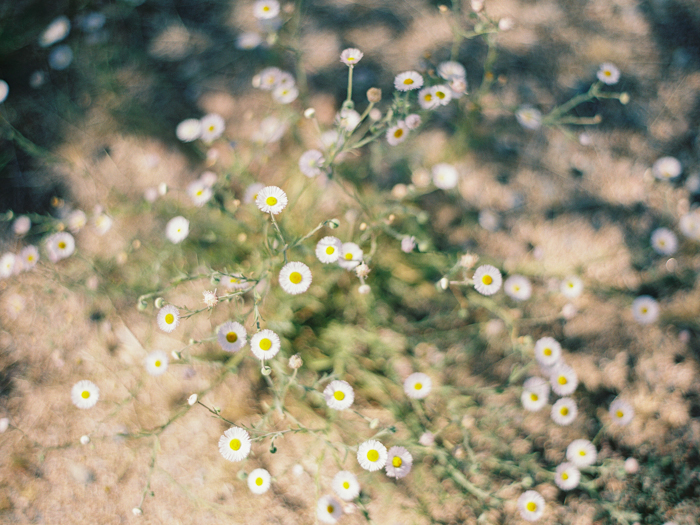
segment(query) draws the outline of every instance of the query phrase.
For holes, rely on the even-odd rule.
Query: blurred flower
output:
[[[385,465],[385,469],[387,476],[399,479],[404,477],[411,471],[413,460],[411,453],[405,448],[400,446],[393,446],[388,451],[387,461]]]
[[[260,183],[253,183],[246,188],[243,199],[244,203],[250,203],[256,200],[259,193],[265,186]]]
[[[575,298],[580,296],[583,290],[583,282],[579,277],[575,276],[569,276],[562,281],[560,288],[561,293],[566,297],[571,298]]]
[[[145,366],[148,373],[152,376],[159,376],[163,374],[167,371],[168,365],[168,358],[166,353],[162,351],[158,350],[150,353],[145,360]]]
[[[86,33],[91,33],[95,32],[99,30],[105,25],[106,19],[105,15],[101,13],[97,12],[91,12],[81,16],[79,19],[79,25],[82,30]]]
[[[300,355],[301,354],[293,354],[289,359],[288,366],[293,369],[297,369],[301,368],[302,365],[303,367],[303,361]]]
[[[610,85],[616,84],[619,80],[620,76],[620,72],[618,68],[614,65],[610,63],[603,63],[598,71],[596,75],[599,80],[605,84]]]
[[[416,246],[415,237],[413,236],[405,236],[401,241],[401,250],[406,253],[410,253],[413,252]]]
[[[189,183],[186,190],[192,201],[195,206],[201,207],[211,199],[213,195],[211,188],[200,180],[196,180]]]
[[[270,213],[274,215],[278,214],[288,205],[288,199],[286,193],[278,187],[274,186],[268,186],[259,191],[256,200],[257,207],[264,213]]]
[[[323,167],[324,161],[323,153],[315,149],[311,149],[302,154],[299,160],[299,168],[304,175],[311,178],[318,176],[324,173]]]
[[[687,237],[696,240],[700,240],[700,210],[694,210],[681,216],[679,222],[679,230]]]
[[[278,102],[282,104],[288,104],[292,102],[298,98],[299,92],[295,85],[289,86],[280,85],[274,89],[272,95],[274,99]]]
[[[300,262],[290,262],[281,269],[279,276],[279,282],[284,291],[292,295],[296,295],[307,291],[312,281],[312,275],[308,266]]]
[[[448,86],[442,85],[438,85],[431,88],[433,94],[439,105],[446,106],[451,101],[452,97],[452,90]]]
[[[153,187],[148,187],[144,192],[144,198],[147,202],[152,203],[156,201],[158,197],[158,192],[157,188]]]
[[[614,423],[624,426],[628,424],[634,418],[634,410],[631,405],[622,399],[617,398],[611,403],[609,411]]]
[[[466,71],[463,65],[455,61],[446,61],[440,63],[437,68],[437,74],[445,80],[462,79],[466,78]]]
[[[449,81],[449,87],[452,93],[452,98],[457,99],[461,98],[465,94],[467,90],[467,83],[465,79],[453,79]]]
[[[509,17],[506,17],[499,20],[498,25],[499,30],[504,31],[508,31],[512,29],[514,27],[515,23],[514,19]]]
[[[417,114],[413,113],[415,114],[409,114],[404,121],[409,130],[413,130],[417,129],[420,125],[422,121],[421,117]]]
[[[366,95],[369,102],[373,103],[377,103],[381,101],[382,97],[382,90],[379,88],[373,87],[368,89]],[[379,120],[378,118],[373,120]]]
[[[247,431],[241,428],[234,426],[224,432],[219,441],[219,450],[222,456],[229,461],[235,462],[240,461],[246,458],[250,452],[251,446],[251,442],[250,437]]]
[[[421,108],[425,110],[429,110],[433,109],[439,105],[439,101],[430,87],[425,87],[419,91],[418,96],[418,101]]]
[[[551,410],[551,419],[558,425],[565,426],[571,424],[577,415],[577,406],[574,400],[569,397],[563,397],[554,403]]]
[[[2,417],[4,418],[0,418],[0,433],[3,433],[8,429],[9,425],[9,419],[6,417]]]
[[[9,86],[6,81],[2,80],[0,80],[0,103],[3,103],[6,99],[9,93]]]
[[[427,374],[421,373],[410,374],[404,382],[404,391],[409,398],[416,399],[423,399],[429,394],[432,388],[432,383],[431,379]]]
[[[417,71],[407,71],[397,75],[394,80],[394,88],[400,91],[406,91],[420,89],[423,85],[423,78]]]
[[[668,156],[657,159],[652,168],[652,172],[655,178],[662,180],[674,179],[680,175],[682,171],[682,166],[679,160],[674,157]]]
[[[331,496],[327,495],[320,498],[317,505],[317,516],[320,521],[327,524],[332,524],[336,523],[343,513],[343,511],[341,503]]]
[[[426,447],[430,447],[434,445],[435,441],[434,436],[431,432],[427,431],[422,434],[419,439],[419,444]]]
[[[521,106],[516,113],[516,118],[519,124],[526,129],[535,130],[541,127],[542,121],[542,115],[540,111],[530,106]]]
[[[550,377],[550,381],[552,389],[558,396],[567,396],[571,394],[576,390],[578,383],[578,378],[574,369],[562,362],[558,362],[555,366]]]
[[[324,237],[317,243],[315,251],[316,255],[320,262],[326,264],[333,263],[337,261],[342,251],[342,242],[338,238],[331,236]]]
[[[369,118],[375,122],[381,120],[382,116],[381,110],[377,108],[373,108],[369,113]]]
[[[678,241],[676,235],[670,229],[661,227],[663,228],[658,228],[652,232],[651,241],[652,248],[658,253],[664,255],[672,255],[677,251],[678,245]]]
[[[259,468],[253,470],[248,477],[248,486],[251,492],[258,495],[265,493],[269,489],[271,482],[271,477],[269,473],[266,469]]]
[[[433,166],[432,171],[432,176],[433,184],[438,188],[444,190],[448,190],[457,186],[459,175],[455,167],[446,163],[440,163]]]
[[[350,133],[355,130],[360,123],[362,118],[360,114],[356,111],[352,109],[343,108],[336,116],[336,122],[339,126],[345,130]]]
[[[632,304],[632,313],[635,320],[639,323],[644,325],[653,323],[658,319],[659,313],[659,306],[657,301],[651,297],[646,295],[636,297]]]
[[[64,70],[72,63],[73,57],[73,53],[70,47],[66,45],[61,45],[53,49],[48,58],[49,65],[52,69],[59,70]]]
[[[36,246],[30,245],[22,249],[19,255],[20,262],[22,267],[22,271],[28,271],[35,267],[38,262],[40,257],[39,252]],[[0,267],[0,273],[2,273],[2,269]]]
[[[561,490],[568,491],[574,489],[579,485],[581,474],[577,467],[571,463],[565,462],[556,467],[555,478],[555,483]]]
[[[225,275],[220,278],[220,282],[228,289],[240,290],[248,287],[252,284],[244,279],[246,278],[241,276],[229,275]]]
[[[31,227],[31,221],[29,217],[24,215],[20,215],[12,222],[12,227],[14,234],[18,236],[22,236],[29,232]]]
[[[521,395],[521,402],[525,410],[535,412],[533,411],[538,411],[548,403],[550,386],[544,379],[537,377],[531,377],[524,382],[523,387],[523,391]]]
[[[483,295],[489,296],[494,294],[501,288],[502,282],[502,277],[500,271],[492,265],[482,265],[476,269],[473,278],[475,289]]]
[[[177,244],[184,240],[189,235],[189,221],[180,215],[171,219],[166,226],[166,236],[172,243]]]
[[[199,138],[202,133],[202,122],[198,119],[191,118],[181,121],[176,128],[176,135],[179,140],[183,142],[191,142]]]
[[[367,277],[371,271],[371,270],[367,265],[367,264],[363,262],[359,264],[359,265],[355,267],[355,272],[358,277],[362,279]]]
[[[366,284],[363,284],[358,287],[358,293],[359,293],[363,295],[369,294],[371,290],[371,288],[370,286]]]
[[[360,494],[360,485],[355,475],[348,471],[339,471],[334,477],[331,485],[333,489],[340,498],[346,501],[352,501]]]
[[[566,458],[577,467],[582,468],[592,465],[597,461],[597,452],[596,448],[591,441],[583,439],[578,439],[571,442],[567,448],[566,454]]]
[[[278,85],[282,72],[279,68],[274,67],[270,67],[262,70],[257,76],[259,83],[258,88],[265,90],[271,90]]]
[[[544,498],[536,491],[530,490],[522,494],[518,499],[517,504],[521,517],[527,521],[533,522],[539,520],[542,516],[544,512],[545,504]]]
[[[249,50],[253,49],[259,46],[263,42],[262,37],[257,33],[251,32],[247,32],[239,35],[236,39],[236,46],[238,49]]]
[[[488,209],[484,209],[479,212],[478,219],[479,225],[483,228],[488,231],[493,232],[497,231],[500,225],[500,219],[498,214]]]
[[[93,407],[99,399],[99,389],[95,384],[88,380],[81,380],[72,387],[71,394],[71,398],[74,405],[82,409],[87,409]]]
[[[0,256],[0,278],[7,278],[13,275],[15,268],[17,263],[15,254],[8,252]]]
[[[250,343],[252,351],[257,358],[262,361],[273,358],[279,351],[281,347],[281,342],[279,336],[273,331],[268,329],[264,329],[252,336]]]
[[[200,121],[201,123],[201,133],[200,137],[204,142],[209,143],[220,137],[223,133],[225,129],[225,122],[222,116],[215,113],[205,115]]]
[[[363,53],[359,49],[353,48],[350,48],[343,50],[340,56],[340,61],[349,66],[353,66],[359,62],[363,57]]]
[[[229,321],[220,326],[217,331],[217,341],[225,352],[236,352],[242,348],[247,343],[247,333],[245,328],[241,323]]]
[[[113,219],[104,213],[99,213],[94,217],[93,222],[95,228],[97,233],[101,236],[107,233],[111,228],[113,224]]]
[[[254,3],[253,8],[253,12],[254,16],[258,19],[265,20],[274,18],[279,15],[280,9],[280,3],[276,0],[259,0]]]
[[[344,410],[350,407],[354,401],[354,391],[350,384],[341,380],[334,380],[325,387],[323,394],[328,407],[335,410]]]
[[[387,450],[385,446],[378,441],[374,440],[368,440],[359,445],[357,455],[358,462],[363,469],[370,471],[375,471],[384,467],[387,459]]]
[[[160,309],[157,318],[157,324],[162,331],[169,333],[175,330],[179,324],[179,310],[173,305],[166,305]]]
[[[50,46],[64,39],[69,35],[71,27],[70,20],[65,16],[59,16],[50,23],[39,38],[39,43],[40,47],[45,48]]]
[[[352,270],[362,262],[363,256],[363,251],[356,243],[348,242],[341,245],[341,252],[338,261],[339,266],[349,271]]]
[[[520,275],[513,275],[508,277],[504,283],[504,292],[510,297],[515,300],[520,301],[528,300],[531,296],[532,288],[530,281],[525,277]]]
[[[84,435],[80,437],[80,442],[82,445],[86,445],[90,443],[90,438],[88,435]]]
[[[386,139],[389,145],[393,146],[397,145],[402,142],[407,138],[409,130],[404,121],[400,120],[393,126],[388,129],[386,133]]]
[[[627,474],[636,474],[639,470],[639,463],[635,458],[631,457],[625,460],[624,465],[624,469]]]
[[[83,229],[87,223],[87,217],[85,213],[81,210],[73,210],[68,216],[66,220],[67,226],[72,233],[76,233]]]
[[[46,241],[46,247],[49,259],[54,263],[60,260],[68,257],[73,254],[75,247],[75,241],[72,235],[66,232],[57,232],[48,237]]]

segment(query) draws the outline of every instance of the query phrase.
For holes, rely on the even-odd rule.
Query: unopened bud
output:
[[[309,108],[304,111],[304,117],[308,119],[310,119],[314,117],[315,115],[315,109],[313,108]]]
[[[82,445],[86,445],[90,443],[90,437],[86,435],[82,435],[80,439],[80,442]]]
[[[379,424],[379,420],[377,418],[370,420],[369,427],[371,429],[375,429],[377,428]]]
[[[332,229],[336,229],[340,226],[340,222],[336,219],[333,219],[328,222],[328,226]]]
[[[471,0],[471,6],[473,11],[478,13],[479,12],[483,10],[484,4],[484,0]]]
[[[192,406],[198,401],[198,396],[195,392],[195,394],[192,394],[188,399],[188,403],[191,407]]]
[[[639,464],[638,462],[635,458],[631,457],[631,458],[626,459],[624,465],[625,472],[628,474],[634,474],[638,472],[639,468]]]
[[[159,297],[155,299],[154,303],[155,307],[159,309],[162,308],[165,304],[165,302],[163,298],[161,297]]]
[[[173,350],[171,353],[172,358],[175,360],[180,360],[181,358],[181,354],[178,352]]]
[[[630,101],[630,97],[628,93],[626,92],[622,92],[619,98],[620,103],[624,105],[628,104]]]
[[[264,366],[261,367],[261,373],[263,376],[267,376],[271,375],[272,370],[271,367],[262,365]]]
[[[508,17],[499,20],[498,26],[499,30],[504,31],[508,31],[514,27],[515,23],[513,19]]]
[[[138,507],[134,507],[132,510],[132,513],[136,516],[140,516],[143,514],[142,509]]]
[[[371,88],[367,90],[367,98],[369,102],[373,103],[377,103],[381,101],[382,97],[382,90],[378,88],[374,87]]]
[[[371,288],[370,286],[366,284],[362,284],[362,285],[358,287],[358,293],[362,294],[363,295],[369,294],[371,290]]]
[[[364,221],[363,223],[361,223],[359,227],[360,231],[365,231],[367,229],[367,225]]]
[[[261,84],[261,79],[260,75],[255,75],[252,79],[252,86],[255,88],[259,88]]]
[[[137,305],[137,309],[140,311],[145,311],[148,306],[147,302],[144,300],[142,299],[138,301]]]
[[[445,277],[444,277],[439,281],[439,285],[442,290],[447,290],[449,286],[449,280]]]
[[[521,482],[522,487],[525,488],[529,488],[533,486],[534,481],[532,477],[528,476],[524,476]]]
[[[374,121],[378,121],[381,120],[382,116],[381,112],[378,108],[374,108],[370,111],[369,115],[370,119]]]
[[[303,361],[300,355],[301,354],[295,354],[290,357],[289,361],[288,366],[293,369],[299,369],[303,365]]]
[[[271,454],[275,454],[276,453],[278,449],[277,450],[276,446],[272,445],[269,450],[269,451]]]
[[[162,196],[166,195],[168,191],[168,187],[166,183],[165,182],[161,182],[158,186],[158,193]]]

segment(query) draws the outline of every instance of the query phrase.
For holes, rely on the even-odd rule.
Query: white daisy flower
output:
[[[439,64],[437,68],[437,74],[444,79],[449,81],[455,79],[466,78],[466,71],[463,65],[457,62],[453,61],[446,61]]]
[[[292,102],[298,98],[299,94],[299,90],[294,85],[290,86],[280,85],[274,89],[272,93],[273,99],[282,104],[288,104]]]
[[[271,477],[268,471],[262,468],[258,468],[253,470],[248,476],[248,486],[251,492],[258,495],[266,492],[270,487],[271,481]]]
[[[251,349],[255,356],[262,361],[273,358],[279,351],[281,347],[281,342],[279,337],[273,330],[265,329],[252,336],[250,341]]]
[[[560,426],[565,426],[571,424],[577,415],[577,406],[574,400],[569,397],[563,397],[554,403],[551,410],[551,416],[553,421]]]
[[[70,32],[71,26],[70,20],[65,16],[59,16],[52,21],[39,38],[39,45],[43,48],[49,47],[54,44],[66,38]]]
[[[246,281],[244,277],[235,275],[225,275],[220,278],[220,283],[228,289],[239,290],[248,288],[251,284],[250,282]]]
[[[247,333],[245,327],[239,323],[229,321],[220,326],[217,331],[217,340],[224,351],[231,352],[236,352],[242,348],[247,343]]]
[[[246,188],[244,195],[243,201],[246,203],[251,203],[256,201],[259,193],[265,186],[260,183],[253,183]]]
[[[326,236],[317,243],[315,251],[317,257],[322,263],[327,264],[336,262],[340,256],[342,251],[342,242],[338,238],[331,236]]]
[[[552,389],[558,396],[567,396],[571,394],[576,390],[578,383],[578,378],[574,369],[562,362],[556,364],[550,377],[550,381]]]
[[[430,87],[425,87],[419,91],[418,96],[418,101],[421,108],[425,110],[431,110],[436,108],[440,103]]]
[[[318,176],[324,173],[323,167],[324,163],[324,158],[323,153],[315,149],[311,149],[302,154],[299,160],[299,168],[304,175],[310,178]]]
[[[669,180],[678,177],[682,172],[682,166],[679,160],[674,157],[668,156],[657,159],[652,168],[652,172],[655,177],[660,180]]]
[[[504,283],[504,291],[508,296],[517,301],[523,301],[527,300],[531,297],[532,289],[530,281],[525,277],[521,275],[513,275],[508,277]]]
[[[346,501],[352,501],[360,494],[360,485],[355,475],[348,471],[340,471],[334,477],[331,485],[333,489],[340,498]]]
[[[253,8],[253,13],[255,18],[263,20],[275,18],[279,14],[280,10],[280,3],[276,0],[259,0],[254,3]]]
[[[71,48],[67,45],[61,45],[54,48],[49,55],[48,60],[50,68],[59,71],[63,70],[69,67],[73,60],[74,56]]]
[[[518,498],[517,505],[521,516],[524,520],[532,522],[539,520],[543,515],[545,507],[545,500],[538,492],[531,490],[525,492]]]
[[[171,219],[166,226],[166,238],[175,244],[177,244],[184,240],[189,235],[189,221],[185,218],[181,216],[178,216]]]
[[[323,393],[328,407],[335,410],[344,410],[350,407],[354,401],[354,391],[350,384],[341,380],[334,380],[326,386]]]
[[[550,388],[548,383],[543,379],[539,377],[531,377],[524,382],[523,387],[523,391],[521,395],[521,401],[524,409],[528,411],[538,411],[544,407],[548,402]]]
[[[545,337],[540,339],[535,343],[534,352],[536,360],[544,367],[548,368],[558,363],[561,357],[561,346],[553,337]]]
[[[212,189],[200,180],[196,180],[187,185],[187,192],[195,206],[201,207],[211,199],[213,195]]]
[[[393,446],[388,451],[387,461],[385,465],[385,470],[388,476],[399,479],[404,477],[411,471],[413,460],[411,453],[405,448],[400,446]]]
[[[253,32],[246,32],[239,35],[236,39],[236,45],[237,49],[247,50],[251,50],[257,48],[261,44],[263,40],[261,36],[257,33]]]
[[[591,441],[583,439],[579,439],[571,442],[567,448],[566,454],[566,458],[577,467],[582,468],[592,465],[597,461],[597,452],[596,448]]]
[[[22,236],[29,232],[31,228],[31,219],[25,215],[21,215],[16,218],[13,222],[12,227],[14,234],[18,236]]]
[[[7,252],[0,257],[0,278],[7,278],[14,274],[15,267],[17,262],[15,254]]]
[[[448,105],[452,98],[452,90],[448,86],[442,85],[438,85],[431,88],[433,94],[439,105],[445,106]]]
[[[148,373],[152,376],[159,376],[165,373],[168,367],[168,357],[165,352],[158,350],[150,353],[145,360],[145,366]]]
[[[343,145],[344,141],[344,137],[336,130],[329,130],[323,133],[322,133],[319,139],[322,149],[327,151],[338,148]]]
[[[404,141],[408,137],[409,130],[404,121],[401,120],[396,123],[396,125],[389,128],[386,133],[386,139],[389,145],[395,146]]]
[[[674,232],[667,228],[660,227],[653,231],[651,237],[651,245],[654,251],[662,255],[672,255],[677,251],[678,245],[678,240]]]
[[[458,78],[450,80],[448,84],[452,93],[452,98],[457,99],[461,98],[465,94],[467,90],[467,84],[466,79]]]
[[[515,116],[519,124],[526,129],[535,130],[541,127],[542,121],[542,115],[540,111],[530,106],[522,106],[517,111]]]
[[[420,89],[423,85],[424,79],[417,71],[407,71],[397,75],[394,80],[394,88],[400,91],[406,91]]]
[[[640,324],[644,325],[654,323],[658,318],[660,309],[657,301],[651,297],[646,295],[636,297],[632,304],[632,313],[635,320]]]
[[[99,399],[99,389],[95,384],[88,380],[81,380],[72,387],[71,396],[72,401],[75,406],[82,409],[87,409],[93,407]]]
[[[429,394],[432,388],[432,382],[430,377],[423,373],[413,373],[407,377],[404,383],[404,390],[407,396],[414,399],[423,399]]]
[[[49,236],[46,242],[46,247],[48,254],[50,260],[55,263],[59,260],[66,258],[73,254],[75,247],[75,241],[72,235],[67,232],[59,232]]]
[[[2,80],[0,80],[0,103],[3,103],[6,99],[9,93],[9,86],[6,81]]]
[[[186,143],[194,141],[200,137],[202,133],[202,124],[199,119],[189,118],[191,119],[186,119],[179,123],[176,128],[176,135],[179,140]]]
[[[204,115],[201,120],[201,133],[200,138],[205,142],[209,143],[220,137],[223,133],[225,129],[225,122],[222,116],[214,113]]]
[[[234,426],[224,432],[219,441],[219,450],[222,456],[229,461],[235,462],[243,460],[249,455],[251,448],[251,441],[248,432],[244,429]]]
[[[173,305],[166,305],[159,310],[157,317],[157,323],[159,328],[163,331],[167,333],[173,332],[179,324],[179,310]]]
[[[336,124],[350,133],[355,130],[360,123],[362,119],[361,115],[357,111],[350,109],[345,108],[336,114],[335,120]]]
[[[100,236],[105,235],[111,228],[113,224],[113,219],[105,213],[100,213],[94,216],[93,222],[95,229]]]
[[[363,52],[358,49],[354,48],[350,48],[343,50],[340,56],[340,61],[349,66],[353,66],[359,62],[363,57]]]
[[[200,175],[199,180],[205,185],[210,188],[214,186],[218,178],[215,172],[209,171],[205,171]],[[212,151],[217,151],[215,150],[209,150]]]
[[[387,459],[387,450],[385,446],[378,441],[374,440],[368,440],[360,445],[358,448],[357,457],[359,463],[362,468],[369,471],[375,471],[384,467]]]
[[[38,262],[40,257],[39,252],[36,246],[30,245],[22,249],[19,255],[20,260],[22,265],[22,270],[26,271],[30,270],[35,267]],[[0,262],[0,267],[3,266]],[[0,268],[0,273],[3,270]]]
[[[459,175],[455,167],[446,163],[440,163],[433,166],[432,171],[432,176],[433,184],[438,188],[444,190],[448,190],[456,187],[459,179]]]
[[[87,223],[87,216],[84,211],[80,210],[73,210],[66,219],[66,223],[69,230],[73,233],[77,233],[85,227]]]
[[[609,411],[614,423],[624,426],[628,424],[634,416],[634,410],[631,405],[622,399],[617,398],[611,403]]]
[[[312,275],[308,266],[300,262],[289,262],[280,270],[279,277],[279,282],[284,291],[292,295],[296,295],[307,291],[312,281]]]
[[[603,63],[598,71],[596,75],[599,80],[604,83],[608,85],[612,85],[616,84],[619,80],[620,76],[620,72],[618,68],[614,65],[610,63]]]
[[[317,505],[317,516],[320,521],[327,524],[332,524],[336,523],[343,513],[341,503],[332,496],[327,495],[320,498]]]
[[[489,296],[494,294],[501,288],[502,282],[502,277],[500,271],[492,265],[482,265],[476,269],[473,278],[475,289],[483,295]]]
[[[409,130],[415,130],[421,125],[422,121],[420,115],[413,113],[415,114],[409,114],[404,121]]]
[[[563,295],[568,298],[575,298],[581,295],[583,288],[583,282],[579,277],[575,276],[569,276],[563,280],[560,287],[560,290]]]
[[[350,242],[342,243],[341,252],[338,261],[339,266],[349,271],[352,270],[362,262],[363,256],[363,251],[357,244]]]
[[[290,72],[284,71],[280,71],[276,87],[282,87],[280,86],[288,87],[292,87],[296,84],[294,76]]]
[[[680,217],[679,224],[679,228],[683,235],[691,239],[700,240],[700,214],[697,209]]]
[[[268,186],[259,191],[255,201],[257,206],[262,212],[274,214],[275,215],[280,213],[288,204],[288,199],[286,193],[278,187],[274,186]]]
[[[270,67],[262,70],[257,76],[259,79],[259,88],[265,90],[271,90],[278,85],[282,72],[279,68],[274,67]]]
[[[574,489],[579,485],[581,474],[577,467],[573,463],[565,462],[556,467],[555,478],[555,483],[561,490],[568,491]]]

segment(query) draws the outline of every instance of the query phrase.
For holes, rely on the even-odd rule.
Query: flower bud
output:
[[[191,407],[192,406],[198,401],[198,396],[195,392],[195,394],[192,394],[188,399],[188,403]]]
[[[336,219],[333,219],[328,222],[328,226],[332,229],[336,229],[340,226],[340,222]]]
[[[261,370],[261,374],[264,376],[268,376],[271,375],[272,370],[271,367],[267,366],[262,366]]]
[[[367,98],[369,102],[373,103],[377,103],[381,101],[382,97],[382,93],[381,89],[375,87],[371,87],[367,92]]]
[[[80,439],[80,442],[82,445],[86,445],[90,443],[90,437],[86,435],[82,435]]]
[[[142,509],[138,507],[134,507],[131,512],[135,515],[133,516],[140,516],[143,514]]]
[[[620,94],[619,100],[621,104],[625,105],[629,103],[630,101],[630,97],[628,93],[626,92],[624,92]]]
[[[314,108],[309,108],[304,111],[304,116],[305,118],[310,119],[314,117],[316,112]]]
[[[362,284],[362,285],[358,287],[358,293],[362,294],[363,295],[369,294],[371,290],[371,288],[370,286],[366,284]]]
[[[449,286],[449,280],[445,277],[444,277],[439,281],[439,285],[442,290],[447,290]]]
[[[379,424],[379,420],[376,418],[375,418],[370,421],[369,426],[370,429],[375,429],[377,428]]]
[[[288,366],[293,369],[298,369],[303,365],[303,361],[299,353],[292,355],[289,360]]]
[[[165,304],[165,302],[163,298],[161,297],[159,297],[155,299],[154,303],[155,307],[159,309],[162,308]]]

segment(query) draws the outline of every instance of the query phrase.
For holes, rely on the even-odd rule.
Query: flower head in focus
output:
[[[353,48],[348,48],[343,50],[340,56],[340,61],[349,66],[353,66],[359,62],[363,58],[363,53],[359,49]]]

